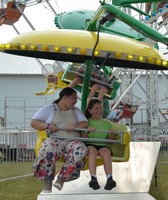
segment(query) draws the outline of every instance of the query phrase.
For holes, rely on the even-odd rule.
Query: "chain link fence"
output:
[[[35,151],[34,151],[37,139],[37,135],[36,132],[32,131],[6,131],[5,129],[5,132],[0,132],[0,181],[26,176],[33,174],[32,163],[34,162],[35,156]]]
[[[19,130],[15,130],[15,131],[4,129],[6,130],[0,130],[0,181],[2,181],[19,178],[21,177],[33,175],[33,170],[32,165],[34,161],[35,157],[35,148],[37,140],[37,133],[33,130],[25,131]],[[155,128],[139,128],[141,127],[137,128],[131,129],[131,140],[137,142],[143,142],[160,141],[161,145],[159,154],[159,158],[163,158],[164,164],[168,164],[168,131],[166,127],[159,128],[153,127]]]

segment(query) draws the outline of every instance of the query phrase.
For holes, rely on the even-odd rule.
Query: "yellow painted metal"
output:
[[[15,49],[19,48],[18,45],[25,45],[28,47],[24,50],[38,50],[45,51],[43,50],[50,51],[54,49],[50,49],[50,45],[55,47],[59,49],[64,47],[64,50],[70,53],[73,53],[72,48],[79,48],[83,52],[84,48],[87,51],[92,50],[96,42],[97,38],[97,33],[88,31],[70,30],[57,30],[55,31],[37,31],[21,34],[11,40],[8,44],[0,46],[0,50],[7,49]],[[135,55],[155,58],[159,59],[164,59],[158,50],[155,49],[151,46],[145,43],[124,37],[104,33],[100,33],[100,38],[96,50],[99,51],[119,52],[128,55]],[[71,47],[71,52],[70,50]]]
[[[131,138],[130,133],[130,128],[122,124],[117,124],[119,123],[112,122],[114,129],[116,132],[120,132],[120,131],[124,132],[123,134],[123,138],[121,143],[114,143],[110,145],[110,147],[113,153],[112,160],[114,162],[126,162],[129,160],[130,154],[130,148],[129,146]],[[35,151],[37,157],[40,148],[43,142],[47,136],[46,131],[47,130],[43,130],[41,131],[37,131],[38,137],[38,142],[37,140]],[[103,165],[103,161],[99,156],[96,161],[97,165],[98,166],[99,166]],[[83,170],[87,170],[88,168],[88,164],[87,159],[86,157],[86,162],[85,166]],[[118,135],[117,134],[116,139],[120,139],[117,137],[121,137]],[[63,161],[63,158],[60,158],[59,161]]]
[[[64,88],[67,87],[67,84],[62,81],[62,77],[63,73],[62,71],[57,74],[49,74],[46,78],[47,86],[45,90],[45,91],[40,92],[36,92],[35,95],[40,96],[40,95],[44,95],[53,94],[56,90],[60,88]]]
[[[43,58],[48,59],[72,62],[83,63],[87,60],[92,60],[94,54],[94,59],[99,66],[106,60],[106,66],[112,66],[130,68],[146,69],[157,70],[164,70],[168,69],[168,61],[165,57],[160,51],[149,45],[143,42],[137,41],[129,38],[100,32],[100,33],[90,31],[82,30],[70,30],[60,29],[62,30],[48,31],[37,31],[26,33],[21,34],[14,38],[8,43],[4,44],[0,44],[0,51],[8,53],[13,54],[24,56]]]

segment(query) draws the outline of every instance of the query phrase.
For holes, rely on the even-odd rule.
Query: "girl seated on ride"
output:
[[[96,171],[96,157],[99,156],[103,159],[104,165],[104,169],[107,177],[107,181],[105,186],[104,189],[109,190],[110,190],[115,187],[116,187],[116,183],[113,179],[112,174],[112,162],[111,160],[112,152],[111,150],[106,143],[86,142],[86,146],[88,147],[88,161],[89,169],[91,177],[91,181],[89,182],[89,186],[95,190],[99,189],[101,187],[100,186],[97,180]],[[102,118],[103,108],[102,103],[103,102],[98,99],[92,99],[89,103],[87,109],[85,110],[85,114],[86,118],[88,118],[89,125],[88,132],[90,134],[82,133],[81,132],[81,137],[97,138],[102,139],[109,139],[114,140],[115,136],[112,123],[108,120]],[[102,130],[104,131],[100,132],[96,132],[96,130]]]
[[[105,93],[108,93],[108,91],[107,87],[106,87],[91,80],[90,85],[91,89],[88,97],[88,102],[92,99],[97,91],[99,91],[98,98],[98,99],[102,100],[104,96]],[[83,78],[82,74],[83,76],[85,72],[85,65],[83,65],[78,69],[78,73],[82,75],[78,75],[70,84],[69,87],[73,88],[77,85],[83,83]],[[103,74],[103,72],[94,65],[92,69],[91,76],[93,78],[101,81],[105,81]]]

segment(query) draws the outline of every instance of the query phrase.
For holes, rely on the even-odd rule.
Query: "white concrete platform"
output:
[[[94,190],[89,187],[88,183],[90,180],[90,175],[88,170],[81,172],[81,177],[77,180],[70,182],[65,183],[63,189],[59,192],[54,186],[52,189],[52,193],[47,194],[42,192],[38,195],[37,200],[53,200],[57,199],[62,200],[70,200],[74,199],[83,200],[87,200],[93,198],[97,200],[103,199],[109,200],[113,199],[114,200],[121,200],[125,199],[134,200],[154,200],[154,198],[148,194],[153,174],[160,146],[160,142],[130,142],[130,158],[128,162],[123,162],[113,163],[113,178],[117,183],[117,187],[109,191],[105,190],[104,186],[106,182],[106,179],[104,171],[103,166],[97,167],[97,175],[98,181],[101,187],[99,190]]]

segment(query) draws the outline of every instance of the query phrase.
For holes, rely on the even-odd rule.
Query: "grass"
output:
[[[37,200],[37,197],[38,195],[41,191],[42,186],[43,182],[41,181],[37,181],[37,179],[32,177],[24,177],[26,178],[21,178],[19,179],[2,182],[0,182],[0,199],[3,200],[12,200],[10,199],[19,200],[25,200],[23,199],[30,200]]]
[[[43,183],[43,181],[39,181],[35,178],[31,176],[30,177],[26,177],[13,180],[11,180],[0,182],[0,200],[12,200],[10,199],[19,200],[25,200],[23,199],[30,200],[37,200],[37,197],[41,190]],[[155,179],[153,176],[149,193],[151,195],[157,200],[167,200],[168,194],[168,165],[158,164],[157,167],[158,178],[157,179],[157,188],[155,185]],[[21,163],[24,169],[25,164],[26,163]],[[15,169],[14,171],[15,166],[13,164],[13,170],[15,173]],[[0,166],[0,173],[1,171],[2,172],[1,165]],[[30,168],[31,163],[28,164]],[[0,178],[1,179],[2,174],[3,173],[1,173]],[[11,171],[9,173],[11,176]]]
[[[26,174],[32,174],[33,172],[32,166],[32,162],[10,162],[10,165],[9,162],[5,162],[1,164],[0,165],[0,180],[7,178],[25,175]]]
[[[157,166],[157,176],[158,176],[156,180],[153,176],[153,178],[151,184],[150,191],[149,189],[149,194],[153,196],[156,200],[167,200],[168,198],[168,160],[167,163],[163,164],[162,163],[161,165],[162,161],[160,161]]]

